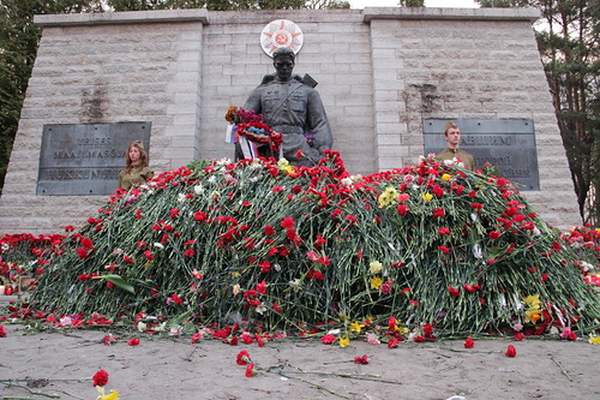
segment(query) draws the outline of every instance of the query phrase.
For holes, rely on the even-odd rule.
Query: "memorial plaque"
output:
[[[125,166],[125,155],[129,142],[140,139],[148,152],[151,126],[151,122],[120,122],[118,123],[79,124],[58,124],[44,125],[38,175],[37,190],[37,195],[109,195],[117,188],[119,171]]]
[[[485,162],[489,162],[496,167],[501,175],[511,180],[522,190],[539,190],[539,178],[534,126],[533,121],[529,119],[498,119],[492,120],[470,119],[423,119],[424,141],[424,154],[436,153],[446,148],[447,144],[443,133],[445,125],[448,121],[455,121],[461,130],[461,138],[460,147],[472,154],[475,160],[476,169],[483,166]]]

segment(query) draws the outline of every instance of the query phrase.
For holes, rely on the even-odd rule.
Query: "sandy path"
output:
[[[68,333],[39,333],[25,336],[23,326],[8,326],[9,336],[0,341],[0,398],[48,399],[55,395],[62,399],[93,399],[97,396],[89,377],[101,366],[110,373],[109,389],[119,390],[123,399],[365,399],[419,399],[444,400],[453,395],[463,395],[467,400],[484,399],[600,399],[600,380],[597,375],[600,358],[600,347],[583,342],[569,342],[530,340],[514,343],[518,351],[517,358],[507,358],[502,354],[510,340],[477,340],[475,349],[465,350],[460,340],[421,344],[405,343],[393,350],[356,341],[346,348],[324,346],[315,340],[289,340],[269,343],[263,348],[252,346],[230,346],[214,341],[204,341],[193,347],[189,338],[143,338],[140,347],[130,347],[123,341],[109,347],[99,343],[104,333],[100,331],[76,331]],[[248,349],[259,369],[256,377],[244,378],[244,367],[236,366],[235,357],[241,349]],[[7,385],[6,380],[20,380],[19,385],[26,386],[26,380],[48,378],[49,382],[39,381],[37,387],[29,389]],[[352,362],[354,355],[369,354],[369,365],[357,365]],[[42,393],[47,396],[33,395],[29,390]]]

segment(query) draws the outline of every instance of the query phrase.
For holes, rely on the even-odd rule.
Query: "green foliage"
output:
[[[600,1],[570,0],[479,0],[481,7],[536,7],[541,11],[543,19],[537,26],[538,30],[537,35],[538,45],[552,96],[561,135],[567,156],[581,215],[585,222],[600,223],[600,137],[600,57]]]
[[[404,7],[424,7],[424,0],[400,0],[398,4],[399,6]]]
[[[52,1],[34,0],[1,0],[0,5],[0,192],[2,187],[14,139],[17,129],[20,112],[28,82],[34,62],[41,30],[33,24],[33,14],[84,12],[100,10],[99,0],[56,0]]]

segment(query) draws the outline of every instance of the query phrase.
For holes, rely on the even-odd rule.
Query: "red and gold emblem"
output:
[[[275,50],[281,47],[287,47],[293,50],[296,55],[299,52],[303,44],[303,33],[297,24],[289,20],[283,19],[279,19],[271,22],[265,26],[261,34],[260,40],[261,46],[264,52],[271,57]]]

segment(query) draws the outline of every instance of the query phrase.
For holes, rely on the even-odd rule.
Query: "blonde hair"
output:
[[[130,151],[133,147],[137,148],[140,153],[140,162],[139,166],[144,167],[148,167],[148,158],[142,142],[138,140],[131,142],[128,146],[127,151],[125,156],[126,166],[127,171],[131,170],[134,166],[132,165],[132,161],[129,155]]]
[[[457,125],[454,121],[449,121],[445,124],[444,135],[445,136],[447,136],[448,130],[451,129],[459,129]]]

